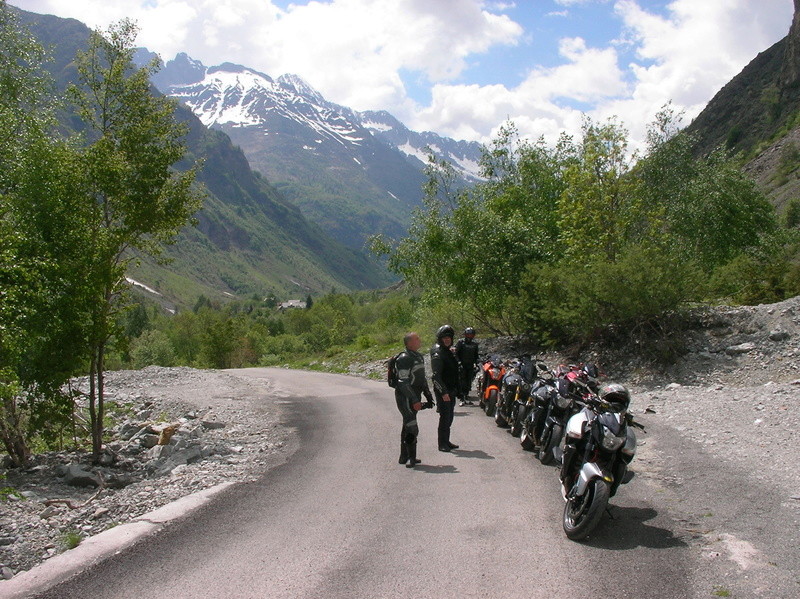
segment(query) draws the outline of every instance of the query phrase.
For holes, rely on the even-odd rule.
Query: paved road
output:
[[[436,414],[429,410],[421,413],[419,455],[424,463],[412,470],[397,464],[400,421],[391,390],[382,383],[342,376],[269,369],[235,371],[239,376],[273,380],[284,404],[286,424],[297,428],[301,443],[289,460],[254,483],[231,487],[215,501],[145,541],[46,593],[43,598],[268,598],[551,597],[658,597],[662,599],[699,596],[692,584],[699,569],[695,552],[673,533],[665,508],[648,496],[648,485],[635,479],[613,499],[615,521],[606,517],[591,541],[579,544],[567,540],[561,529],[562,504],[555,468],[542,466],[476,407],[457,408],[452,437],[462,448],[450,454],[436,451]]]

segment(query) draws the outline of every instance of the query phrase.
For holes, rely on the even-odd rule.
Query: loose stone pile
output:
[[[118,422],[108,431],[111,437],[98,465],[91,462],[91,455],[85,452],[52,452],[35,456],[27,470],[0,469],[6,478],[0,480],[0,577],[9,578],[66,549],[79,540],[139,516],[186,495],[224,482],[252,480],[283,451],[291,432],[279,423],[276,406],[265,399],[270,390],[261,389],[221,372],[150,367],[141,371],[109,373],[107,406]],[[203,396],[204,407],[185,401]]]

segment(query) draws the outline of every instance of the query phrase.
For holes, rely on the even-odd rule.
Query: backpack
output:
[[[396,367],[396,359],[404,352],[402,352],[390,358],[387,363],[387,382],[388,386],[392,388],[396,388],[398,384],[398,375]]]

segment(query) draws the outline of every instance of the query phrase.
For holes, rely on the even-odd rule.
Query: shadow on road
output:
[[[621,507],[612,505],[585,545],[593,547],[614,550],[628,550],[640,547],[663,549],[688,546],[686,542],[679,538],[670,530],[645,524],[645,522],[656,517],[658,513],[653,508]]]
[[[452,465],[434,465],[418,464],[412,470],[435,474],[447,474],[458,473],[458,469]]]
[[[481,450],[469,450],[455,449],[450,452],[458,457],[475,458],[489,460],[494,460],[495,457]]]

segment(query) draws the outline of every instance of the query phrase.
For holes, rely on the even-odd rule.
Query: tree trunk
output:
[[[89,401],[90,427],[94,460],[98,459],[100,455],[101,447],[98,446],[96,439],[96,431],[98,427],[98,418],[97,399],[98,395],[97,390],[97,352],[96,348],[92,350],[92,355],[90,364],[89,381]]]
[[[93,422],[92,431],[93,459],[98,462],[102,453],[103,445],[104,419],[104,352],[105,344],[101,343],[97,350],[97,361],[95,374],[97,381],[97,414],[96,421]]]
[[[30,450],[22,430],[18,409],[16,403],[16,398],[4,398],[2,408],[2,412],[0,412],[0,437],[14,467],[23,467],[27,465],[30,459]]]

